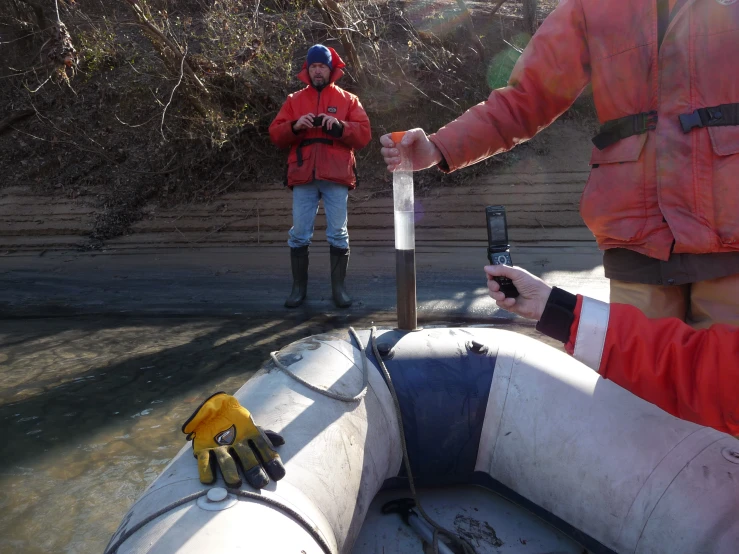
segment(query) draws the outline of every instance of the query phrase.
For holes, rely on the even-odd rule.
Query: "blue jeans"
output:
[[[347,227],[347,210],[348,186],[322,180],[316,180],[310,183],[292,187],[293,201],[293,226],[290,230],[288,243],[291,248],[296,248],[310,245],[314,230],[314,224],[319,205],[319,201],[322,197],[327,224],[326,234],[329,244],[337,248],[346,249],[349,245],[349,239]]]

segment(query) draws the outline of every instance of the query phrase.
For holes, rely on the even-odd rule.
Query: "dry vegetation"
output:
[[[309,45],[319,41],[336,47],[350,67],[339,85],[358,94],[370,116],[375,136],[391,130],[421,126],[431,131],[486,97],[491,88],[502,86],[529,36],[520,17],[522,4],[513,2],[468,2],[472,18],[463,1],[377,0],[127,0],[0,0],[0,186],[29,185],[48,190],[51,203],[55,194],[86,199],[100,209],[92,238],[103,239],[125,232],[146,202],[208,201],[227,191],[252,187],[281,186],[285,157],[269,143],[266,130],[287,95],[302,85],[295,79]],[[360,153],[359,168],[363,187],[388,179],[374,144]],[[457,179],[429,172],[425,180]],[[504,157],[488,163],[505,163]]]

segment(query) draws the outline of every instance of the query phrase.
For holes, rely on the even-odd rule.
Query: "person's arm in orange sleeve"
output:
[[[294,123],[300,118],[293,112],[292,94],[288,98],[269,127],[269,133],[271,141],[279,148],[284,149],[301,140],[302,132],[295,132],[293,128]]]
[[[444,158],[441,169],[454,171],[511,148],[531,138],[545,128],[570,107],[590,81],[590,56],[586,39],[585,20],[580,0],[562,0],[537,31],[516,63],[506,87],[494,90],[487,100],[473,107],[429,137]]]
[[[677,417],[739,436],[739,328],[717,324],[707,329],[697,330],[676,318],[648,319],[637,307],[621,304],[604,304],[587,298],[579,297],[580,312],[575,320],[568,344],[577,358],[580,351],[590,350],[589,358],[594,360],[601,342],[600,363],[594,368],[604,377]],[[606,313],[608,318],[603,329],[603,317]],[[587,341],[587,344],[578,345],[578,341]]]
[[[739,328],[726,325],[713,325],[710,329],[696,330],[676,318],[649,319],[635,307],[621,304],[609,304],[554,288],[522,269],[503,266],[487,266],[489,293],[500,307],[526,317],[538,320],[537,329],[547,335],[562,341],[570,354],[608,379],[643,399],[680,418],[739,436]],[[504,298],[492,276],[504,276],[512,279],[520,294],[519,298]]]
[[[514,147],[531,138],[550,124],[573,104],[591,79],[590,54],[586,38],[586,22],[580,0],[563,0],[545,20],[522,53],[513,70],[506,87],[493,90],[487,100],[472,108],[428,137],[422,128],[410,129],[405,133],[401,144],[414,171],[436,166],[446,172],[457,170]],[[400,149],[389,133],[380,137],[381,153],[389,171],[394,171],[400,163]]]

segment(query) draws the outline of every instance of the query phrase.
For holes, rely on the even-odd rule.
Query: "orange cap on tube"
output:
[[[390,133],[391,137],[391,139],[397,146],[401,141],[402,139],[406,132],[407,131],[401,131],[397,132],[392,132]]]

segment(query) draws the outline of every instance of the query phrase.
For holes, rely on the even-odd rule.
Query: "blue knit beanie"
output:
[[[330,50],[322,44],[316,44],[309,49],[306,60],[308,68],[312,63],[322,63],[332,69],[332,55]]]

